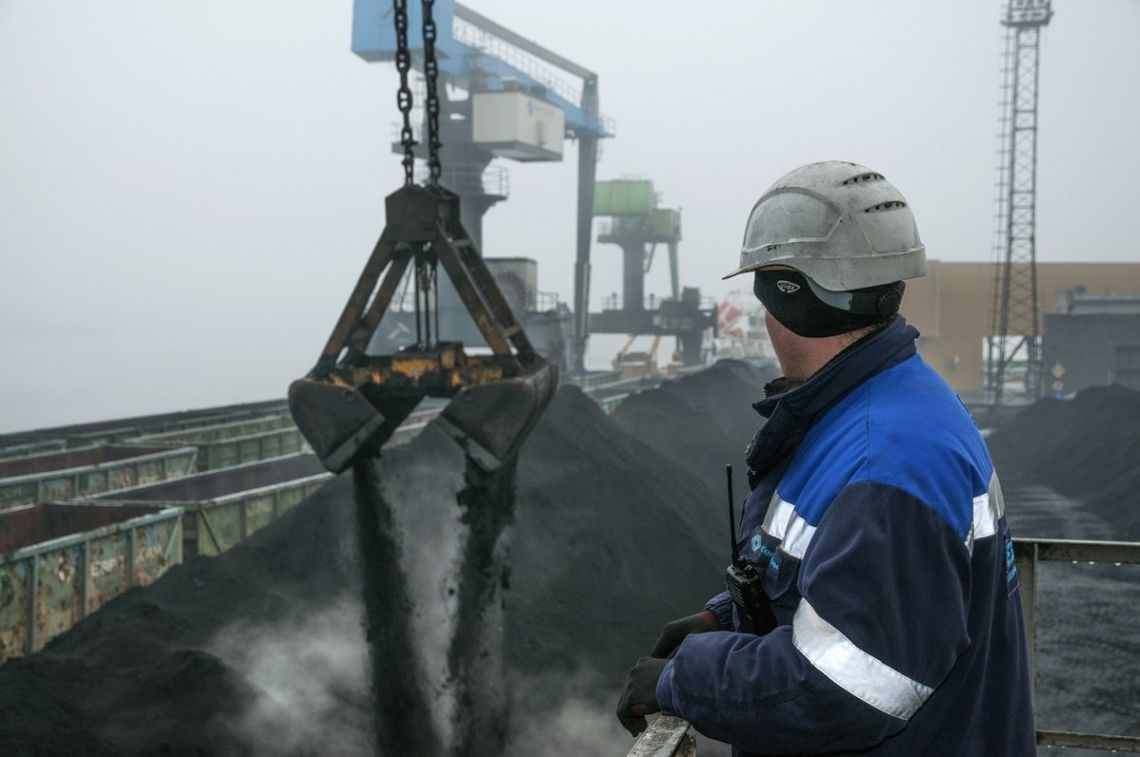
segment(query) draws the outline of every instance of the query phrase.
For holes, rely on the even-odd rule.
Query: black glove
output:
[[[648,726],[645,715],[660,711],[656,699],[656,689],[658,681],[668,660],[650,657],[641,657],[631,669],[627,676],[622,694],[618,704],[617,715],[622,724],[635,737]]]
[[[669,658],[687,635],[719,630],[720,626],[717,616],[711,610],[705,610],[699,613],[669,622],[663,628],[650,653],[650,657],[663,658]]]

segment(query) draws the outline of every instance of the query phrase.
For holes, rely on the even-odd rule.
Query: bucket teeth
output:
[[[531,373],[486,384],[469,386],[462,389],[441,413],[439,420],[444,429],[462,448],[467,456],[486,473],[494,472],[516,454],[545,407],[552,398],[557,383],[556,370],[552,365],[545,363]]]

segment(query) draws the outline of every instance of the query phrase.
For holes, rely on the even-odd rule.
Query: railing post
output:
[[[81,603],[80,618],[86,618],[89,613],[88,607],[89,602],[91,570],[90,561],[90,538],[85,538],[82,543],[81,548],[82,572],[81,587]]]
[[[1015,543],[1016,566],[1018,571],[1019,591],[1021,601],[1026,642],[1031,700],[1036,705],[1036,630],[1035,615],[1038,557],[1038,545],[1036,541],[1025,543]]]

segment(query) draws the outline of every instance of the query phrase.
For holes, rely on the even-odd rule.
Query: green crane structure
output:
[[[681,213],[679,209],[661,208],[652,181],[645,179],[619,179],[595,183],[593,215],[610,218],[600,231],[597,242],[619,246],[623,255],[622,295],[603,299],[603,312],[589,314],[589,333],[611,333],[635,335],[671,335],[677,337],[683,362],[688,365],[700,363],[703,338],[706,329],[715,327],[715,309],[702,309],[699,289],[680,286],[678,255],[681,236]],[[658,299],[645,296],[645,277],[651,267],[659,244],[667,247],[670,267],[671,297]]]

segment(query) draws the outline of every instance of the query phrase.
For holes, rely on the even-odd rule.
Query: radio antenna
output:
[[[733,467],[730,463],[725,466],[726,471],[730,534],[730,551],[733,565],[738,564],[740,560],[737,544],[736,531],[736,520],[734,508],[733,479]]]

